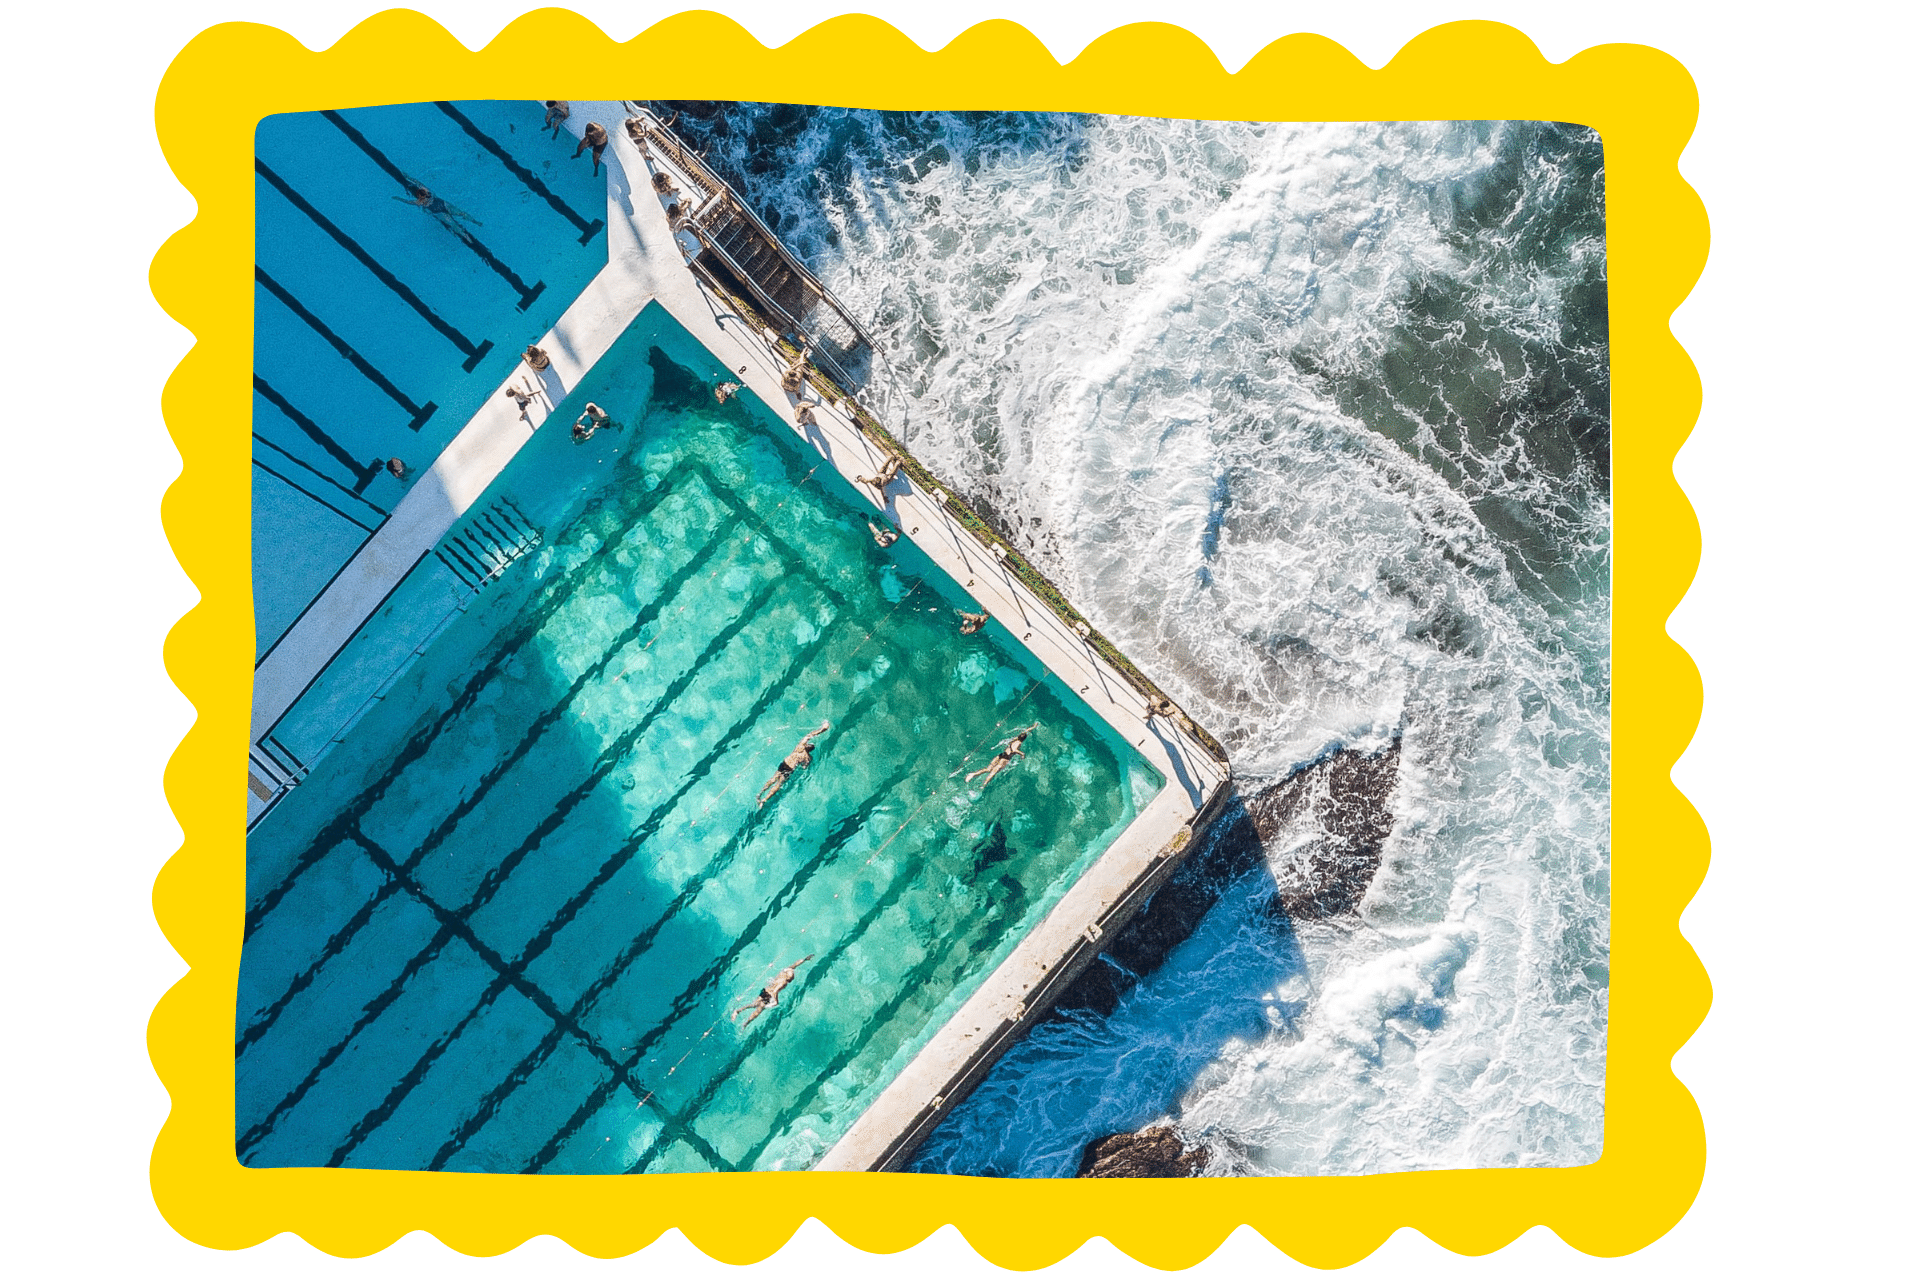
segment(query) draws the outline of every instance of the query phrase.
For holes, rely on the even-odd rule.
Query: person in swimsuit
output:
[[[894,529],[876,526],[870,519],[866,524],[874,540],[880,547],[885,548],[891,546],[900,536]]]
[[[533,398],[532,392],[516,384],[511,384],[504,390],[503,395],[515,402],[523,418],[526,416],[527,409]]]
[[[856,482],[873,486],[882,496],[898,475],[903,465],[900,455],[889,454],[877,475],[856,477]]]
[[[815,957],[811,953],[782,970],[753,1000],[734,1009],[729,1014],[730,1020],[736,1020],[740,1013],[752,1010],[745,1025],[750,1025],[764,1010],[777,1006],[779,994],[793,981],[798,967]]]
[[[990,615],[986,612],[972,613],[962,610],[956,610],[961,619],[960,633],[964,635],[970,635],[979,631],[990,619]]]
[[[598,175],[602,157],[610,139],[604,127],[596,122],[589,122],[585,127],[582,137],[572,158],[577,158],[582,151],[591,148],[594,175]]]
[[[575,442],[583,442],[591,438],[596,431],[611,427],[610,416],[594,402],[588,402],[573,427],[572,434]]]
[[[536,372],[543,371],[549,367],[551,363],[550,357],[540,348],[536,345],[529,345],[523,353],[523,358],[528,366]]]
[[[985,776],[982,789],[1017,759],[1025,755],[1020,746],[1037,726],[1037,722],[1003,743],[1000,751],[983,769],[967,774],[965,780],[969,784],[977,777]]]
[[[810,765],[813,751],[813,740],[830,730],[830,722],[824,721],[819,727],[805,736],[793,751],[789,753],[777,768],[774,774],[763,787],[758,798],[756,807],[762,807],[784,784],[796,769]]]
[[[742,389],[742,384],[736,381],[728,380],[722,382],[714,388],[714,397],[718,403],[723,404]]]
[[[557,138],[559,131],[570,115],[570,103],[562,100],[543,100],[543,104],[546,109],[545,121],[543,127],[551,130],[551,136]]]
[[[780,384],[782,390],[790,394],[798,394],[805,384],[805,372],[807,365],[807,358],[811,349],[810,339],[801,348],[781,377]]]
[[[811,402],[803,402],[796,406],[795,424],[804,427],[817,425],[817,420],[813,411],[814,407]]]
[[[386,469],[395,479],[405,481],[411,473],[411,469],[398,456],[389,458],[386,464]]]
[[[391,197],[396,200],[413,205],[429,213],[447,230],[469,244],[474,243],[474,237],[457,220],[464,219],[478,226],[483,224],[476,218],[452,205],[420,184],[411,182],[408,188],[411,198]]]
[[[624,122],[624,127],[631,141],[638,147],[643,146],[646,140],[646,124],[640,117],[628,116]],[[658,177],[655,181],[658,186]]]

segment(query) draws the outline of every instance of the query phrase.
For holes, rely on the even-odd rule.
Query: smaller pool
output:
[[[709,389],[725,372],[657,307],[649,308],[481,500],[522,513],[541,541],[441,635],[392,690],[249,839],[249,910],[237,1023],[237,1148],[245,1164],[608,1173],[810,1167],[1155,793],[1163,779],[997,627],[961,636],[954,610],[972,602],[905,539],[882,551],[868,534],[868,505],[756,401],[716,405]],[[812,762],[760,807],[755,796],[800,737],[827,722]],[[1025,759],[987,787],[966,781],[1009,735],[1031,724]],[[588,398],[610,409],[619,427],[576,445],[564,429]],[[756,1019],[729,1016],[796,960],[793,982]]]

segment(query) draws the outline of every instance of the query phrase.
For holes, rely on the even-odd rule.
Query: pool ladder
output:
[[[249,748],[248,786],[249,796],[247,830],[251,830],[284,796],[304,779],[311,769],[270,734]]]
[[[444,539],[437,553],[442,563],[476,595],[500,576],[512,564],[538,547],[543,540],[541,531],[506,497],[490,503],[485,511],[470,518],[464,526]]]

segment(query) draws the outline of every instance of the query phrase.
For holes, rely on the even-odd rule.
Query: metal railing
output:
[[[871,379],[855,376],[832,352],[866,349],[870,375],[878,366],[890,369],[871,335],[844,304],[785,245],[738,193],[649,109],[630,99],[621,103],[640,123],[645,146],[653,149],[697,190],[700,197],[675,225],[693,235],[704,251],[690,264],[711,284],[724,290],[727,286],[700,263],[708,253],[753,295],[751,301],[778,328],[789,332],[796,342],[812,342],[811,362],[829,376],[849,397],[862,390]],[[755,272],[748,270],[715,239],[714,225],[723,219],[745,221],[778,258],[782,267],[799,280],[812,301],[799,316],[773,298]],[[881,387],[884,403],[891,404],[891,387]]]

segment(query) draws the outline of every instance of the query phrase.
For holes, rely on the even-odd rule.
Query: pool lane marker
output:
[[[498,159],[520,181],[582,232],[578,243],[584,246],[605,226],[604,222],[597,219],[589,223],[546,186],[543,181],[519,163],[490,136],[480,129],[450,102],[436,100],[433,105],[452,120],[480,146]]]
[[[335,333],[256,263],[255,280],[327,342],[369,380],[410,414],[409,428],[417,432],[438,408],[434,403],[417,404],[367,361],[349,344]]]
[[[409,288],[395,277],[350,236],[345,233],[288,184],[262,160],[255,158],[255,171],[318,227],[338,243],[467,357],[461,368],[471,373],[495,344],[489,339],[476,346],[423,301]]]
[[[957,769],[939,782],[929,794],[867,859],[860,869],[863,873],[918,817],[946,789],[946,785],[960,771]],[[1035,678],[1022,696],[963,757],[960,768],[964,768],[994,734],[998,732],[1043,682]],[[666,1076],[671,1077],[711,1036],[725,1018],[718,1016],[668,1069]],[[796,943],[826,913],[827,905],[823,903],[821,907],[794,936]],[[657,1089],[649,1089],[648,1093],[640,1097],[637,1109],[644,1109],[657,1094]],[[824,968],[817,968],[795,995],[803,994],[818,972],[825,972]],[[651,1150],[629,1172],[636,1172],[651,1160]],[[756,977],[763,977],[775,969],[775,962],[769,961]],[[832,895],[834,901],[840,900],[846,889]]]
[[[547,286],[540,280],[530,287],[475,237],[463,231],[455,236],[521,296],[516,309],[525,312]],[[410,196],[416,184],[425,190],[424,184],[409,178],[336,111],[324,110],[319,113],[328,119],[371,159],[399,183]]]
[[[259,374],[255,373],[252,378],[254,390],[277,408],[304,433],[344,467],[355,478],[354,491],[356,495],[361,494],[381,469],[377,461],[364,466],[356,462],[349,453],[310,418],[292,405]]]

